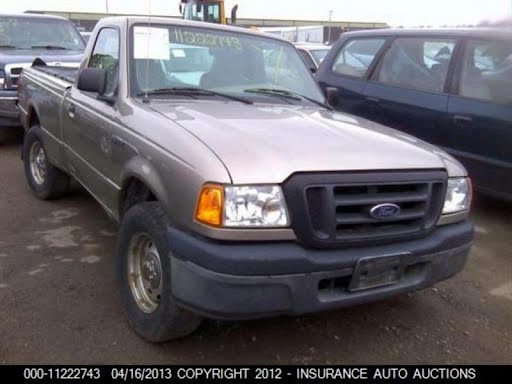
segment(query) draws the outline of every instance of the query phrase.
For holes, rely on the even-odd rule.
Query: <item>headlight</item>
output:
[[[280,186],[225,186],[225,193],[224,225],[227,227],[285,227],[289,225],[289,220],[285,202]]]
[[[5,79],[5,75],[3,71],[4,70],[0,70],[0,88],[3,88],[4,87]]]
[[[284,198],[280,187],[275,185],[263,186],[224,186],[212,184],[206,184],[202,189],[199,197],[196,215],[197,220],[206,224],[219,227],[246,228],[261,228],[284,227],[289,226],[289,218]]]
[[[442,214],[449,214],[467,210],[470,208],[471,200],[472,196],[470,182],[468,178],[452,178],[448,180],[446,196]]]

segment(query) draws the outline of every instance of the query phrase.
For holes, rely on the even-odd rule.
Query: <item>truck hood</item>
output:
[[[5,64],[24,63],[32,63],[35,58],[39,57],[48,62],[73,62],[80,63],[84,52],[80,51],[52,50],[38,49],[25,49],[21,50],[17,49],[0,49],[0,68],[3,68]]]
[[[234,184],[280,183],[296,172],[347,171],[424,169],[447,169],[449,176],[465,176],[465,169],[450,156],[435,147],[403,133],[352,115],[315,108],[274,105],[247,105],[230,102],[223,103],[204,101],[181,104],[154,101],[151,105],[152,109],[188,130],[212,150],[225,165]]]

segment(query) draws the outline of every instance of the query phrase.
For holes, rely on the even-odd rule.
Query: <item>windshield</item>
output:
[[[321,63],[329,52],[329,49],[323,49],[319,50],[312,50],[311,53],[318,65],[322,64]]]
[[[247,90],[262,89],[285,90],[323,103],[324,98],[307,68],[295,48],[291,44],[262,36],[193,27],[156,25],[150,27],[139,25],[132,28],[133,37],[131,59],[131,94],[135,95],[157,89],[183,87],[196,87],[243,97],[258,101],[275,102],[291,102],[273,94],[255,93],[247,93]]]
[[[0,17],[0,46],[9,46],[16,49],[23,49],[40,48],[74,50],[78,51],[84,49],[84,43],[80,35],[70,22],[64,20],[52,19]]]

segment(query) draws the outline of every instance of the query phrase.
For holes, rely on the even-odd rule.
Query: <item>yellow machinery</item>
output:
[[[208,22],[220,24],[227,24],[227,20],[225,12],[225,0],[181,0],[180,7],[180,11],[184,19],[191,20]],[[236,5],[231,12],[232,24],[235,24],[236,20],[236,12],[238,7]]]

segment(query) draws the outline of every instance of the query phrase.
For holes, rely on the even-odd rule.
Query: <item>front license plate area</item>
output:
[[[398,283],[402,279],[404,272],[404,264],[405,254],[399,254],[401,255],[396,255],[380,257],[369,257],[360,259],[357,263],[348,289],[352,292],[390,285]]]

